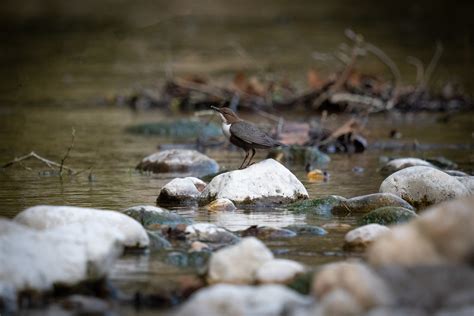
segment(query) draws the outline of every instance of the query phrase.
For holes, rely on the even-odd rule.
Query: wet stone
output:
[[[389,206],[376,209],[365,215],[357,222],[361,225],[371,224],[373,223],[383,225],[387,225],[398,224],[402,223],[407,222],[412,219],[417,217],[417,214],[411,210],[401,207],[395,207]]]
[[[298,234],[291,230],[277,227],[263,226],[254,225],[241,232],[241,236],[244,237],[252,236],[261,239],[286,238],[294,237]]]
[[[382,236],[390,232],[390,229],[384,226],[377,224],[369,224],[357,228],[348,232],[345,236],[345,243],[344,248],[351,250],[362,250]]]
[[[150,171],[156,173],[172,173],[191,174],[196,176],[200,176],[218,172],[219,167],[216,161],[197,151],[181,149],[174,149],[172,150],[166,150],[155,153],[144,158],[136,168],[143,171]]]
[[[169,226],[174,227],[179,224],[192,224],[192,220],[184,218],[184,217],[178,214],[162,208],[154,206],[146,205],[138,205],[140,206],[135,206],[125,209],[123,213],[133,218],[146,227],[158,224],[159,225],[165,225]]]
[[[228,199],[224,198],[220,198],[213,201],[206,206],[206,207],[210,212],[227,211],[233,211],[237,208],[236,207],[232,201]]]
[[[214,224],[206,223],[199,223],[187,226],[185,230],[186,238],[189,241],[198,241],[206,243],[225,244],[232,244],[237,242],[241,239],[231,232],[224,228],[218,226]]]
[[[322,236],[327,234],[327,231],[323,228],[322,227],[303,224],[299,225],[292,225],[284,227],[286,229],[294,232],[299,236]]]
[[[162,205],[182,205],[195,204],[201,192],[204,188],[206,184],[202,181],[196,178],[192,177],[188,177],[184,178],[176,178],[164,185],[160,191],[159,195],[157,199],[157,204]]]
[[[148,230],[147,231],[148,236],[150,240],[149,250],[154,251],[166,249],[171,249],[172,247],[171,243],[160,233],[161,232]]]
[[[379,208],[387,206],[398,207],[402,207],[411,210],[415,209],[411,205],[404,200],[397,196],[393,194],[383,193],[376,193],[367,195],[355,197],[348,199],[345,202],[338,206],[334,207],[333,213],[344,213],[348,212],[355,213],[366,213]]]
[[[392,174],[383,181],[379,190],[384,193],[391,193],[400,197],[412,205],[419,209],[444,201],[468,195],[470,193],[469,189],[456,178],[449,175],[435,168],[420,166],[416,166],[403,169]]]
[[[385,174],[390,174],[408,167],[418,166],[435,167],[434,165],[427,161],[417,158],[413,158],[409,157],[411,158],[399,158],[388,161],[381,169],[381,172]]]
[[[306,200],[293,203],[288,206],[289,210],[301,213],[305,213],[319,215],[331,215],[332,208],[339,206],[346,201],[346,198],[339,196],[332,195],[318,199]]]

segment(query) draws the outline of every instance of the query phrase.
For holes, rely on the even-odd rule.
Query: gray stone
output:
[[[162,208],[154,206],[146,205],[138,205],[140,206],[135,206],[125,209],[123,213],[133,218],[145,227],[156,224],[169,226],[174,227],[179,224],[192,224],[192,220],[185,218],[178,214]]]
[[[197,176],[199,176],[218,172],[219,167],[216,161],[198,152],[199,151],[180,149],[175,149],[171,150],[167,150],[158,152],[144,158],[141,163],[137,167],[137,169],[145,171],[151,171],[155,173],[172,173],[191,174]]]
[[[196,178],[190,177],[184,178],[176,178],[166,184],[160,191],[157,201],[158,204],[188,204],[197,203],[197,200],[206,184],[200,180]],[[201,191],[198,189],[201,188]]]
[[[224,228],[210,223],[198,223],[187,226],[185,232],[187,240],[191,241],[198,241],[206,243],[229,244],[239,242],[240,238],[231,232]]]
[[[470,192],[470,194],[474,194],[474,176],[456,176],[455,178],[465,186]]]
[[[385,193],[391,193],[400,197],[417,208],[424,208],[433,204],[452,199],[468,195],[470,192],[463,184],[454,177],[450,176],[442,171],[429,167],[417,166],[403,169],[392,174],[383,181],[380,187],[380,192]]]
[[[416,166],[423,166],[436,168],[434,165],[427,161],[418,158],[414,158],[410,157],[411,158],[402,158],[394,159],[389,161],[381,168],[381,172],[386,174],[390,174],[403,169],[406,168]]]
[[[348,232],[345,236],[345,247],[352,249],[364,249],[371,244],[376,240],[385,234],[390,233],[390,229],[382,225],[376,224],[369,224],[357,228]]]

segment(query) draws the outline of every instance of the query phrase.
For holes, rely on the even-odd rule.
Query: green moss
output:
[[[287,284],[288,287],[303,295],[307,295],[310,293],[311,289],[314,272],[309,272],[298,275],[291,283]]]
[[[288,206],[288,210],[301,213],[309,213],[321,215],[330,215],[333,208],[338,207],[347,200],[344,197],[332,195],[322,198],[309,200],[305,200],[293,203]]]
[[[407,222],[413,218],[417,217],[417,214],[411,210],[401,207],[393,207],[390,206],[386,207],[379,208],[370,212],[357,221],[360,225],[364,225],[374,223],[385,225],[397,224]]]

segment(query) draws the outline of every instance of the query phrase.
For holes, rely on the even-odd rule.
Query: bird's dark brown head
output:
[[[242,120],[229,108],[225,107],[219,108],[212,106],[210,107],[220,114],[222,120],[227,124],[232,124]]]

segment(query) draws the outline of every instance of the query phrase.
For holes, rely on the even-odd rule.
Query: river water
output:
[[[156,151],[157,145],[182,142],[182,140],[129,134],[125,132],[126,127],[136,124],[171,119],[170,115],[159,111],[134,114],[126,108],[96,107],[85,108],[41,107],[14,107],[1,109],[0,122],[0,162],[4,163],[32,151],[51,160],[60,161],[71,141],[71,128],[75,128],[75,143],[66,164],[78,170],[93,169],[74,177],[51,175],[47,167],[32,160],[0,172],[0,216],[12,217],[27,207],[40,204],[69,205],[119,210],[135,205],[145,204],[154,205],[160,188],[171,178],[155,175],[138,173],[134,168],[143,157]],[[438,122],[438,114],[419,114],[415,115],[381,115],[370,118],[368,125],[370,143],[388,139],[388,131],[394,127],[403,134],[402,142],[437,145],[432,149],[424,151],[391,151],[369,150],[361,154],[334,154],[326,168],[330,175],[328,182],[309,182],[301,165],[288,166],[304,184],[312,198],[333,194],[349,197],[377,192],[383,177],[377,170],[380,166],[379,157],[383,155],[395,157],[412,156],[423,158],[443,156],[458,163],[461,170],[473,172],[474,160],[472,149],[472,117],[468,115],[454,115],[448,124]],[[292,224],[308,224],[321,226],[328,222],[355,225],[356,217],[352,215],[327,217],[308,216],[292,213],[282,208],[259,210],[246,209],[233,212],[210,213],[203,209],[184,207],[175,210],[181,214],[200,222],[213,222],[233,230],[243,229],[251,225],[284,226]],[[128,255],[120,260],[111,274],[112,281],[125,292],[169,286],[171,278],[191,272],[164,263],[158,257],[146,255]],[[302,237],[265,241],[280,257],[294,259],[315,268],[322,263],[334,261],[355,255],[342,250],[344,232],[330,231],[327,235],[319,237]],[[209,150],[206,154],[216,160],[224,168],[237,168],[243,156],[240,151]],[[470,144],[471,150],[449,148],[449,144]],[[353,172],[353,167],[361,167],[364,171],[360,173]],[[260,152],[256,158],[263,160],[265,153]],[[344,121],[343,117],[334,121]]]

